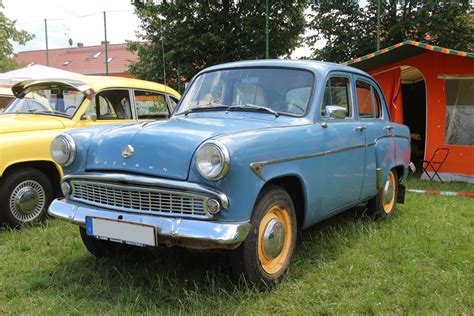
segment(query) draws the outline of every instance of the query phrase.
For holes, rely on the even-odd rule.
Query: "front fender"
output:
[[[6,169],[13,165],[21,163],[44,161],[54,163],[54,164],[61,177],[63,174],[61,167],[52,160],[50,153],[50,144],[53,138],[63,131],[53,130],[48,131],[34,132],[25,132],[0,134],[0,177],[3,175]]]

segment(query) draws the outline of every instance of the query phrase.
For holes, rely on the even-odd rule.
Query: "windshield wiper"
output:
[[[21,114],[48,114],[57,115],[65,117],[69,117],[70,116],[60,111],[52,110],[44,110],[38,111],[38,109],[29,109],[31,110],[23,111],[17,111],[14,113]]]
[[[229,105],[228,110],[238,109],[242,110],[251,109],[261,111],[265,111],[274,115],[277,117],[280,115],[278,112],[268,107],[252,104],[246,103],[248,104],[242,104],[230,106]]]
[[[208,105],[204,107],[199,107],[191,108],[179,114],[183,114],[186,116],[190,113],[195,112],[214,111],[226,110],[230,107],[228,106],[223,104],[210,102],[204,105]],[[207,106],[210,105],[212,106]]]

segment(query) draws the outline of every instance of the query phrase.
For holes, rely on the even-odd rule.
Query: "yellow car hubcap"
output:
[[[388,214],[392,211],[395,203],[395,197],[396,179],[394,174],[391,170],[388,175],[387,180],[384,186],[382,196],[382,200],[383,208],[385,213]]]
[[[261,265],[264,271],[269,274],[275,274],[279,272],[285,264],[289,255],[292,242],[292,224],[290,216],[286,208],[280,205],[274,205],[265,215],[261,221],[259,227],[258,250],[258,254]]]

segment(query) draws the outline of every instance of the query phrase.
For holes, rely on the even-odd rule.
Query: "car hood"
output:
[[[194,153],[198,146],[207,139],[223,134],[259,128],[282,125],[274,120],[245,119],[229,118],[195,117],[191,118],[179,117],[162,122],[142,123],[122,126],[111,128],[95,136],[89,148],[86,166],[87,171],[102,171],[131,172],[173,179],[186,180],[188,176],[189,167]],[[122,149],[128,145],[133,146],[133,155],[128,158],[122,158]]]
[[[41,131],[45,130],[64,129],[65,125],[61,121],[61,120],[54,117],[42,115],[28,114],[4,114],[0,116],[0,134],[20,132]]]

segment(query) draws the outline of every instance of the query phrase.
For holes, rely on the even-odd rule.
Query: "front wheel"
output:
[[[268,187],[260,194],[252,214],[251,221],[251,228],[246,240],[236,249],[232,251],[231,256],[232,270],[236,276],[241,277],[260,288],[270,287],[276,283],[286,271],[292,258],[296,242],[296,217],[293,203],[291,198],[287,192],[281,187],[272,185]]]
[[[53,198],[53,192],[51,183],[45,174],[38,170],[33,168],[24,168],[11,172],[0,180],[0,220],[5,223],[12,226],[20,226],[25,224],[38,222],[45,218],[47,209]]]
[[[398,185],[397,176],[394,170],[392,170],[387,174],[387,179],[385,183],[376,196],[369,200],[368,205],[369,214],[376,219],[386,219],[390,217],[395,213],[396,207],[396,201],[398,192]]]

